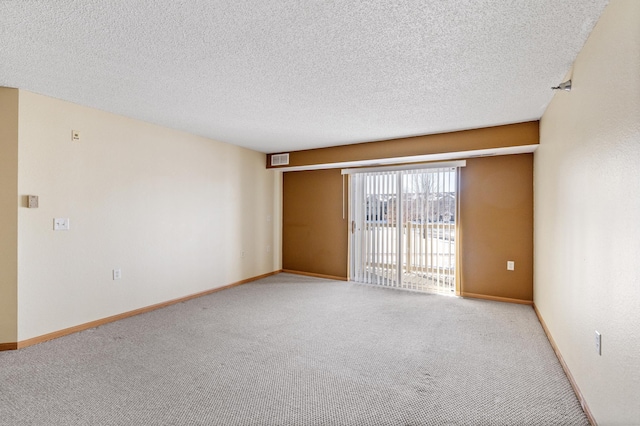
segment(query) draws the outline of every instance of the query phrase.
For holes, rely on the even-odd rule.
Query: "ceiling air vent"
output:
[[[271,166],[281,166],[288,165],[289,163],[289,153],[286,153],[282,154],[273,154],[271,157]]]

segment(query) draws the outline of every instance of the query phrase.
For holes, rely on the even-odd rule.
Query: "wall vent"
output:
[[[289,153],[286,153],[282,154],[273,154],[271,157],[271,166],[281,166],[288,165],[289,163]]]

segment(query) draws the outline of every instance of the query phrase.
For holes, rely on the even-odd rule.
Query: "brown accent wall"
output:
[[[17,89],[0,87],[0,232],[0,345],[9,342],[16,342],[17,338],[18,326],[17,318],[18,314],[17,296],[18,292],[18,205],[19,201],[18,192],[18,123],[19,93]]]
[[[460,183],[460,260],[461,295],[531,302],[533,298],[533,154],[473,158],[467,159],[467,167],[462,169]],[[284,172],[283,181],[283,269],[344,278],[348,277],[348,220],[342,218],[342,177],[338,169],[312,171]],[[481,145],[488,147],[490,136],[494,135],[500,146],[538,144],[538,122],[533,122],[435,136],[442,142],[464,132],[464,142],[453,142],[455,147],[471,150]],[[400,140],[313,151],[331,153],[316,162],[353,160],[373,157],[410,155],[408,150],[390,155],[386,148]],[[297,151],[290,154],[296,165],[313,164],[314,159],[308,157],[310,151],[301,151],[305,156],[299,157]],[[515,261],[515,271],[507,271],[506,263],[509,259]],[[337,154],[347,149],[352,154],[347,158],[339,158]],[[420,155],[428,152],[414,150],[412,155]],[[474,142],[472,135],[476,135],[481,142]],[[414,142],[421,143],[422,138],[412,138]]]
[[[341,278],[347,278],[348,246],[348,217],[345,204],[345,218],[343,218],[342,184],[343,180],[339,169],[296,172],[283,173],[283,239],[282,243],[283,257],[283,269]]]
[[[533,154],[516,155],[476,158],[467,160],[467,166],[461,170],[460,189],[461,286],[462,295],[475,295],[533,301]],[[515,261],[515,271],[507,271],[506,264],[509,259]]]
[[[290,152],[288,167],[351,161],[365,160],[466,151],[528,145],[534,145],[539,143],[539,121],[522,123],[454,132],[397,139],[308,150]],[[267,157],[267,167],[271,168],[270,153]]]

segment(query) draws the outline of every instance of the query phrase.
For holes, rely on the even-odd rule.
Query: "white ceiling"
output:
[[[549,88],[562,80],[606,5],[607,0],[373,0],[366,1],[312,0],[57,0],[45,1],[5,0],[0,2],[0,86],[16,87],[265,152],[278,152],[443,132],[539,119],[554,94]]]

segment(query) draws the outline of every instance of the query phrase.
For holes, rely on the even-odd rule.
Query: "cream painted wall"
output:
[[[16,342],[17,334],[17,242],[18,232],[17,228],[18,178],[17,160],[18,156],[18,89],[0,88],[0,343]]]
[[[572,73],[573,91],[557,93],[542,118],[540,146],[534,155],[535,209],[535,254],[534,301],[598,424],[603,425],[640,425],[640,215],[640,0],[612,0],[575,61]],[[595,329],[602,333],[602,356],[596,353],[594,339]]]
[[[36,209],[19,208],[18,293],[19,324],[17,337],[20,341],[76,325],[221,286],[280,269],[280,174],[265,169],[264,154],[20,90],[19,102],[19,195],[34,194],[40,196],[40,207]],[[53,217],[70,218],[70,231],[53,231]],[[122,280],[112,280],[112,268],[122,268]],[[81,142],[71,142],[71,130],[80,130]]]

